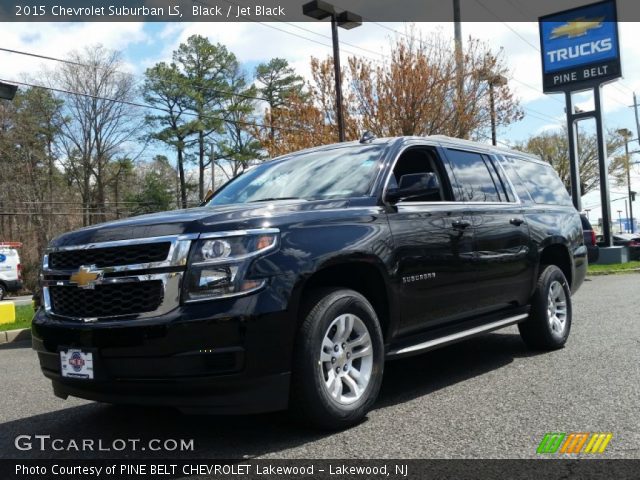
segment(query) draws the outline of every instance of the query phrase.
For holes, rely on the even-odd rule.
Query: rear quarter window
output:
[[[509,159],[512,166],[512,174],[517,176],[522,181],[534,203],[541,204],[545,204],[569,206],[574,206],[567,190],[555,171],[550,165],[535,162],[519,158],[513,157]]]

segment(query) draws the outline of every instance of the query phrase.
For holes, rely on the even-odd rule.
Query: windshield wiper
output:
[[[299,197],[270,197],[268,198],[263,198],[255,200],[250,201],[249,203],[252,203],[266,201],[286,200],[295,200],[302,199]]]

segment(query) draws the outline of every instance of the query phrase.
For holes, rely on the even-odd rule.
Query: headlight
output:
[[[279,232],[276,228],[244,231],[216,233],[197,241],[192,250],[190,258],[185,287],[185,301],[200,301],[227,297],[249,292],[264,286],[265,279],[251,280],[245,278],[246,272],[251,260],[255,257],[264,254],[277,248],[279,236]]]

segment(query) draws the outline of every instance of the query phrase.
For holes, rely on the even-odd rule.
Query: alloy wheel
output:
[[[364,322],[357,316],[353,314],[342,314],[333,320],[325,333],[320,351],[319,371],[324,389],[335,402],[345,405],[352,404],[361,398],[370,382],[373,365],[373,344],[368,330]]]
[[[563,337],[567,323],[567,303],[565,290],[559,281],[555,280],[550,284],[548,298],[547,317],[552,334],[557,337]]]

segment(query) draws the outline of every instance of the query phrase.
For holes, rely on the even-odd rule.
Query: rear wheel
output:
[[[535,292],[532,298],[530,317],[518,326],[522,338],[528,346],[535,349],[550,350],[561,348],[565,345],[570,332],[572,317],[571,292],[567,281],[562,271],[555,265],[545,266],[539,277]]]
[[[333,429],[344,428],[360,421],[371,408],[377,397],[382,379],[384,356],[382,333],[375,311],[366,298],[354,291],[345,289],[331,289],[313,292],[308,300],[305,318],[298,332],[293,369],[291,408],[304,421],[320,428]]]
[[[1,301],[5,298],[6,294],[6,290],[5,286],[1,283],[0,284],[0,301]]]

